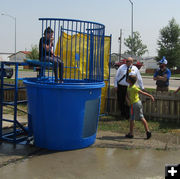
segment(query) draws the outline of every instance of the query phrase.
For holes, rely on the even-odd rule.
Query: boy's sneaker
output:
[[[133,138],[134,136],[129,133],[124,136],[127,138]]]
[[[151,132],[147,131],[146,134],[147,135],[147,139],[151,138]]]

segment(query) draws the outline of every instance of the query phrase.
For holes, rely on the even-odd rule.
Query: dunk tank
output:
[[[46,148],[52,150],[69,150],[87,147],[95,142],[99,116],[101,99],[101,88],[104,87],[104,40],[105,26],[98,23],[78,20],[64,19],[40,18],[42,25],[42,36],[45,36],[44,32],[49,26],[54,33],[52,50],[54,55],[53,58],[58,57],[64,62],[63,79],[64,80],[59,82],[55,81],[53,69],[53,62],[45,62],[46,65],[41,65],[42,73],[36,78],[30,78],[23,80],[27,88],[28,104],[29,126],[29,131],[33,136],[35,145],[42,148]],[[39,60],[43,63],[43,58]]]

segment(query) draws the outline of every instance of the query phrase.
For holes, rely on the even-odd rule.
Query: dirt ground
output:
[[[133,139],[129,139],[124,137],[126,135],[123,133],[114,133],[116,132],[98,130],[97,133],[96,141],[95,142],[91,147],[110,148],[134,149],[147,149],[166,150],[179,150],[180,148],[180,129],[175,129],[177,130],[173,130],[173,132],[165,133],[152,133],[152,137],[148,140],[146,139],[146,135],[141,133],[135,133],[134,137]],[[6,129],[10,128],[9,123],[7,123],[5,129]],[[27,119],[23,116],[21,116],[21,121],[22,123],[24,118],[25,119]],[[27,122],[25,121],[24,121],[25,124]],[[13,116],[9,116],[9,118],[11,117]]]
[[[152,137],[148,140],[144,137],[146,137],[145,134],[135,134],[135,135],[133,139],[124,138],[125,134],[120,133],[116,133],[108,131],[98,131],[97,134],[97,138],[95,143],[92,147],[111,148],[115,148],[132,149],[134,148],[139,149],[146,149],[165,150],[179,150],[180,148],[180,130],[177,130],[171,133],[152,133]]]

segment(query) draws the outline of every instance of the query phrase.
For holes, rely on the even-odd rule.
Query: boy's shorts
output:
[[[143,107],[141,101],[139,100],[138,102],[131,105],[130,110],[130,118],[131,120],[135,120],[136,118],[136,120],[144,118],[143,111]]]

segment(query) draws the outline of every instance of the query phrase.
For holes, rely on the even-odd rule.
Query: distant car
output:
[[[126,59],[123,59],[118,62],[115,62],[114,64],[114,68],[117,70],[122,64],[126,64]]]
[[[123,59],[118,62],[115,62],[114,64],[114,68],[117,70],[122,64],[126,64],[126,59]],[[135,60],[133,64],[134,65],[139,69],[143,66],[143,63],[142,63],[138,61],[136,62]]]
[[[10,67],[6,65],[4,65],[4,77],[11,78],[13,75],[13,68]],[[1,61],[0,64],[0,78],[1,76],[1,69],[2,71],[1,66]]]

